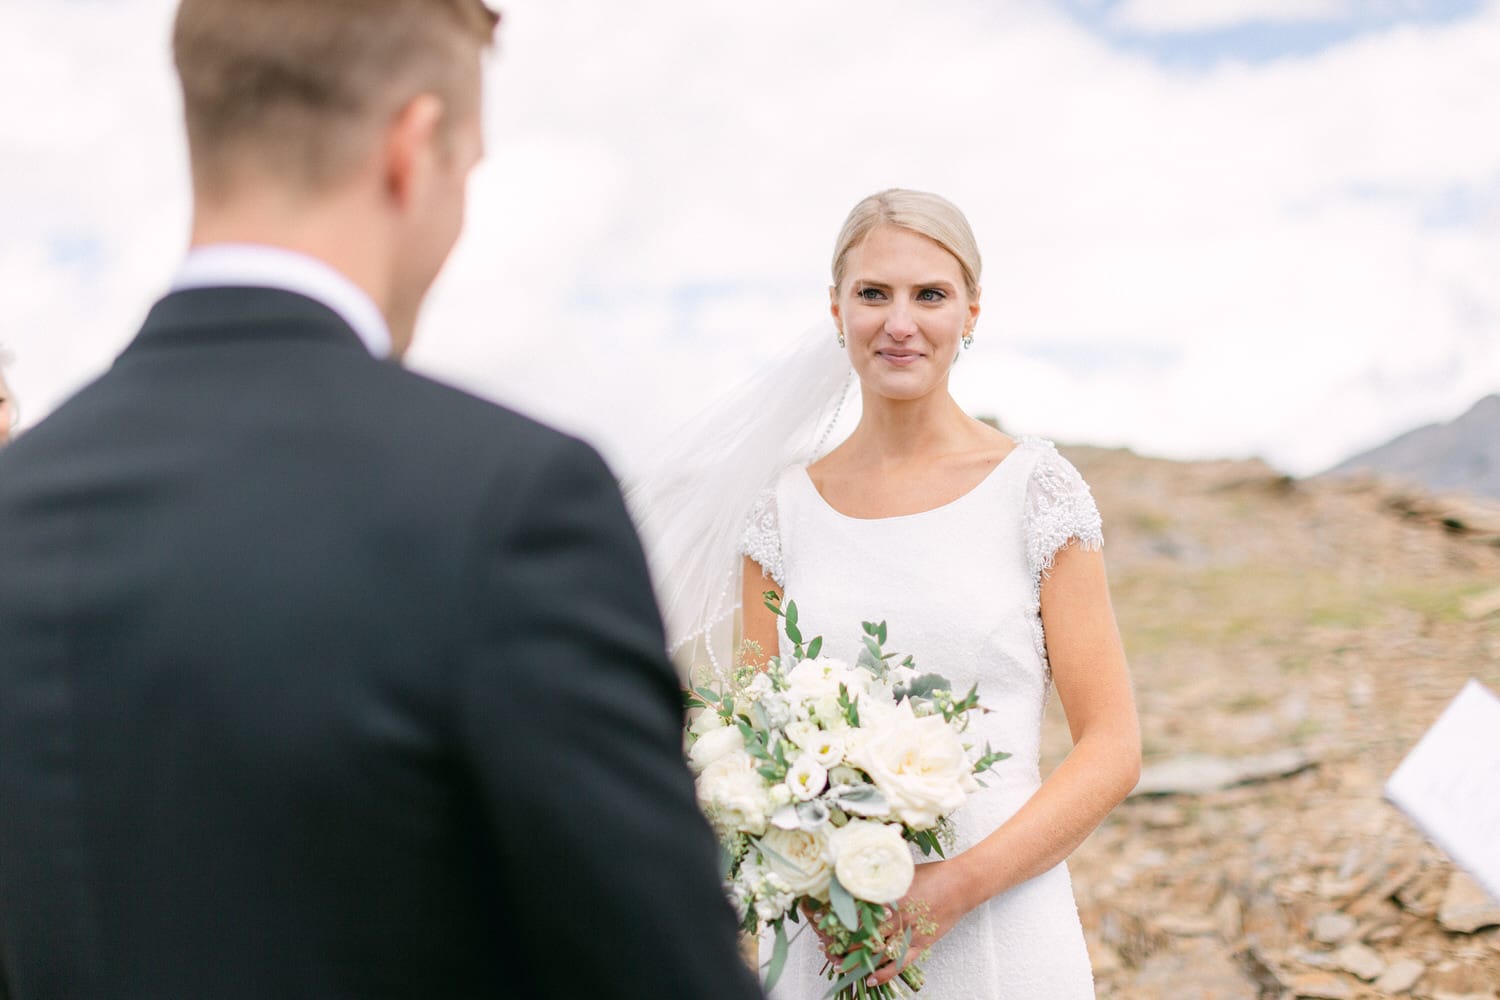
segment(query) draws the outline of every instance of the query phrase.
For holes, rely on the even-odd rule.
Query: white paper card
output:
[[[1476,681],[1471,679],[1389,778],[1385,787],[1386,797],[1408,815],[1458,865],[1468,871],[1493,899],[1500,900],[1500,697]]]

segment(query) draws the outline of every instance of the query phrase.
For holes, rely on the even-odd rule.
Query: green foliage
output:
[[[853,932],[859,930],[859,918],[856,900],[840,882],[835,874],[830,881],[830,903],[834,914],[847,930]]]

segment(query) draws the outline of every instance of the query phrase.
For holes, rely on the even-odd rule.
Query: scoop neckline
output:
[[[953,499],[934,507],[919,511],[882,517],[856,517],[845,513],[832,506],[823,496],[812,479],[807,464],[797,466],[802,481],[817,501],[825,510],[846,521],[861,523],[877,523],[906,520],[937,513],[953,507],[963,502],[980,491],[1001,473],[1014,455],[1030,443],[1030,439],[1017,437],[1014,441],[1014,446],[981,480],[968,490]]]

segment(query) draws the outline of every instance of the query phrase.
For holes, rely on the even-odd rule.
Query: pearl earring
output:
[[[972,330],[969,330],[964,333],[962,338],[963,348],[968,349],[972,347],[974,338]]]
[[[837,340],[840,348],[846,347],[846,339],[843,331],[839,330],[837,333]]]

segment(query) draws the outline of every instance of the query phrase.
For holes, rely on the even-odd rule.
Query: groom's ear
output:
[[[433,94],[420,94],[407,103],[395,116],[387,127],[382,150],[384,179],[387,192],[401,208],[406,209],[419,202],[438,170],[442,158],[444,102]]]

